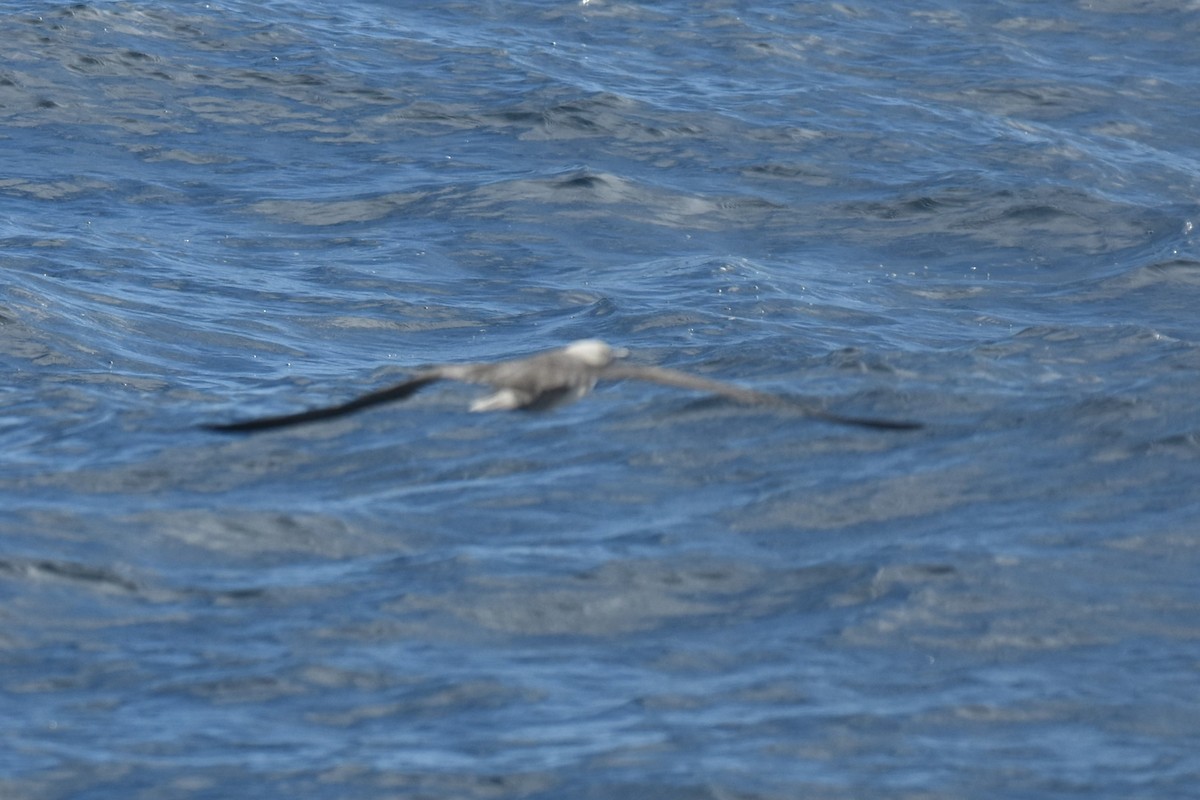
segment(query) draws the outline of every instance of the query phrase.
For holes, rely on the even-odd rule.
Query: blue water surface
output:
[[[16,798],[932,798],[1187,797],[1200,780],[1200,413],[1196,401],[1200,364],[1200,8],[1152,0],[1033,4],[1025,2],[487,2],[55,3],[0,1],[0,366],[0,796]],[[332,404],[400,380],[422,364],[517,357],[593,336],[632,349],[631,359],[796,397],[843,414],[923,421],[920,431],[864,430],[647,383],[602,383],[586,401],[544,413],[467,414],[474,388],[437,384],[404,403],[298,428],[228,437],[199,426]]]

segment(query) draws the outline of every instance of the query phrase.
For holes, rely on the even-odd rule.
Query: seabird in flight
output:
[[[440,381],[448,380],[488,386],[495,391],[471,404],[470,411],[519,410],[542,410],[579,399],[590,392],[599,380],[640,380],[718,395],[741,403],[789,410],[828,422],[881,429],[904,430],[920,428],[920,423],[844,416],[781,396],[760,392],[666,368],[620,363],[630,352],[624,348],[615,348],[600,340],[588,339],[528,357],[491,363],[450,364],[426,367],[401,383],[363,395],[344,403],[291,414],[258,418],[238,422],[206,425],[209,430],[224,432],[251,432],[312,422],[347,415],[375,405],[406,399],[427,385]]]

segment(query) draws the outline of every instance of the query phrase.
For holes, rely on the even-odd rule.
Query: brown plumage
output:
[[[835,423],[881,429],[906,430],[921,427],[918,423],[843,416],[786,397],[760,392],[666,368],[620,363],[629,354],[625,348],[614,348],[599,340],[580,340],[565,347],[523,358],[491,363],[447,364],[422,369],[404,382],[360,396],[345,403],[291,414],[203,426],[210,430],[225,432],[250,432],[313,422],[345,415],[380,404],[406,399],[429,384],[449,380],[489,386],[495,391],[470,405],[470,411],[515,410],[542,410],[579,399],[590,392],[599,380],[638,380],[718,395],[740,403],[772,407]]]

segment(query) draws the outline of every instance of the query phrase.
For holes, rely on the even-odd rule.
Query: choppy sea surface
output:
[[[0,2],[0,790],[3,798],[931,798],[1186,797],[1200,782],[1200,98],[1200,4],[1175,0],[842,2],[239,2],[27,2]],[[918,432],[853,429],[650,384],[603,384],[585,401],[544,414],[467,414],[472,388],[436,385],[405,403],[305,427],[231,438],[198,426],[344,401],[431,363],[521,356],[591,336],[631,348],[633,359],[806,399],[842,413],[924,421]]]

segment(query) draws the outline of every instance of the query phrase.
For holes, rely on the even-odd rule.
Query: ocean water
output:
[[[0,580],[0,798],[19,798],[933,798],[1188,797],[1200,782],[1200,245],[1200,4],[1146,0],[1079,2],[507,2],[55,2],[0,2]],[[231,438],[198,426],[334,403],[398,380],[422,364],[520,356],[594,336],[632,349],[632,359],[816,401],[835,412],[923,421],[910,433],[844,427],[645,383],[604,384],[582,402],[543,414],[466,414],[473,388],[435,385],[405,403],[314,425]]]

